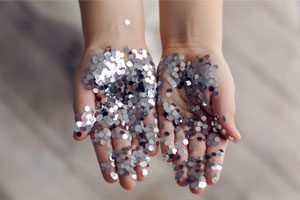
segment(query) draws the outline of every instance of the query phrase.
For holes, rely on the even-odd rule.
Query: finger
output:
[[[220,178],[222,168],[224,159],[225,151],[227,146],[228,140],[224,139],[223,139],[216,134],[212,132],[207,138],[207,142],[206,140],[207,145],[206,152],[207,159],[205,168],[205,172],[207,184],[216,184]]]
[[[138,166],[134,168],[136,169],[135,170],[137,174],[137,180],[140,181],[144,181],[146,178],[148,174],[148,167],[144,167]]]
[[[189,142],[188,143],[188,139],[185,136],[183,128],[179,128],[181,129],[175,131],[175,148],[178,150],[175,156],[173,161],[175,168],[175,178],[177,182],[180,186],[184,186],[188,184],[187,178],[188,168],[186,165],[186,164],[188,157],[188,150],[187,146]]]
[[[111,156],[112,152],[112,147],[110,138],[111,136],[111,131],[107,128],[103,128],[98,126],[98,127],[94,129],[93,134],[90,134],[94,147],[100,168],[102,172],[102,174],[106,182],[112,183],[118,180],[118,174],[116,173],[114,161],[113,161]]]
[[[224,136],[224,137],[229,139],[230,140],[238,141],[241,139],[241,135],[237,128],[236,127],[234,117],[235,113],[234,86],[226,83],[230,81],[227,81],[220,85],[219,91],[220,89],[219,95],[215,96],[214,94],[213,97],[213,112],[218,114],[218,118],[217,120],[220,125],[220,131]]]
[[[145,135],[147,135],[143,132],[139,132],[141,133],[135,133],[131,135],[135,135],[134,136],[132,140],[132,147],[131,147],[133,151],[139,151],[144,153],[144,149],[145,143],[144,145],[145,139]],[[137,179],[138,181],[142,181],[145,180],[148,174],[148,164],[145,160],[141,160],[134,169],[135,170],[137,175]],[[149,162],[150,160],[150,158],[148,154],[145,154],[141,157],[145,156],[145,159],[149,158]]]
[[[135,170],[137,174],[137,180],[140,181],[146,180],[145,179],[148,174],[148,166],[150,161],[150,157],[148,156],[154,156],[157,152],[158,149],[157,144],[158,140],[157,135],[159,131],[158,127],[157,126],[157,117],[156,113],[154,109],[151,109],[148,114],[141,126],[136,126],[134,130],[130,130],[135,132],[136,133],[132,133],[133,137],[132,144],[132,149],[135,151],[140,151],[142,155],[140,155],[141,160],[137,163]]]
[[[165,119],[160,114],[159,117],[159,123],[160,131],[159,129],[160,143],[161,149],[164,160],[169,162],[173,161],[174,158],[177,151],[174,144],[174,139],[175,135],[174,134],[174,128],[173,123]]]
[[[93,115],[93,111],[95,108],[95,96],[92,91],[85,88],[84,84],[76,82],[76,79],[74,79],[74,90],[73,107],[75,114],[75,119],[76,123],[75,126],[75,130],[73,134],[74,139],[78,141],[85,139],[88,135],[95,121],[95,119]]]
[[[189,145],[189,158],[194,158],[196,159],[203,158],[205,154],[206,150],[206,146],[205,137],[200,131],[199,127],[195,126],[196,131],[197,129],[195,136],[190,140]],[[192,181],[195,177],[197,177],[197,181],[199,180],[202,175],[202,174],[204,171],[205,165],[201,163],[196,164],[191,169],[190,167],[188,175]],[[195,194],[199,194],[203,192],[204,192],[205,188],[201,187],[198,182],[197,184],[190,184],[190,191]],[[198,171],[199,172],[195,174],[196,171]]]
[[[137,136],[139,139],[140,142],[141,140],[145,142],[144,147],[145,152],[151,156],[157,155],[156,154],[158,150],[158,134],[159,130],[157,124],[157,114],[154,108],[152,108],[149,112],[147,116],[144,121],[144,133],[139,133]]]
[[[116,137],[112,136],[112,141],[113,151],[116,152],[116,168],[119,175],[120,185],[125,189],[129,190],[134,188],[136,184],[136,173],[134,169],[133,170],[129,162],[130,158],[128,158],[132,155],[131,148],[131,136],[129,132],[119,127],[117,127],[113,129],[115,135],[120,135]]]

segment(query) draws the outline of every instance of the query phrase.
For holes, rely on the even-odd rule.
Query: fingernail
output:
[[[80,132],[76,132],[76,136],[79,137],[83,134]]]
[[[230,136],[229,135],[228,140],[235,143],[238,143],[238,141],[234,140],[234,138]]]
[[[238,130],[239,137],[241,140],[241,134]]]
[[[234,126],[234,127],[237,133],[238,133],[237,137],[240,138],[241,138],[241,135],[239,131],[235,125]]]
[[[234,141],[234,139],[231,135],[230,137],[229,135],[228,140],[233,141]]]

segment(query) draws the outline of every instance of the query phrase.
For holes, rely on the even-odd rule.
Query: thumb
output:
[[[236,107],[235,106],[235,100],[234,98],[235,90],[234,86],[233,81],[223,80],[222,84],[220,84],[219,93],[219,95],[215,96],[214,94],[212,98],[213,111],[216,115],[217,112],[218,116],[218,123],[222,125],[222,127],[221,132],[224,137],[232,141],[240,141],[241,139],[241,135],[237,128],[235,124],[235,119],[234,119]]]
[[[94,115],[95,105],[95,96],[92,91],[93,90],[88,90],[84,84],[79,80],[74,79],[74,83],[73,100],[73,107],[75,114],[75,127],[73,135],[74,139],[78,141],[84,140],[88,135],[92,128],[96,120]]]

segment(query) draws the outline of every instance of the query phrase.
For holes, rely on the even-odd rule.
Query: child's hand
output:
[[[106,181],[111,183],[120,178],[120,185],[126,189],[130,189],[134,188],[136,179],[140,181],[144,180],[148,172],[147,170],[150,160],[150,156],[156,155],[158,139],[157,136],[158,131],[155,107],[156,87],[156,71],[151,58],[146,49],[132,49],[127,47],[123,49],[116,49],[109,47],[85,52],[77,69],[74,78],[74,108],[76,115],[76,122],[74,136],[75,140],[83,140],[90,134],[94,146],[103,176]]]
[[[214,184],[219,180],[223,162],[224,154],[227,144],[227,139],[236,141],[240,140],[240,135],[234,124],[235,104],[234,99],[235,87],[230,70],[221,53],[211,53],[198,49],[187,49],[173,48],[165,51],[158,69],[158,102],[157,102],[162,152],[166,161],[174,162],[175,177],[179,185],[183,186],[189,184],[190,190],[194,193],[201,193],[208,184]]]

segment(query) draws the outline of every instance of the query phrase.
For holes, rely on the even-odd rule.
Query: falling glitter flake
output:
[[[129,26],[131,23],[132,22],[128,19],[125,19],[124,21],[125,25]]]

